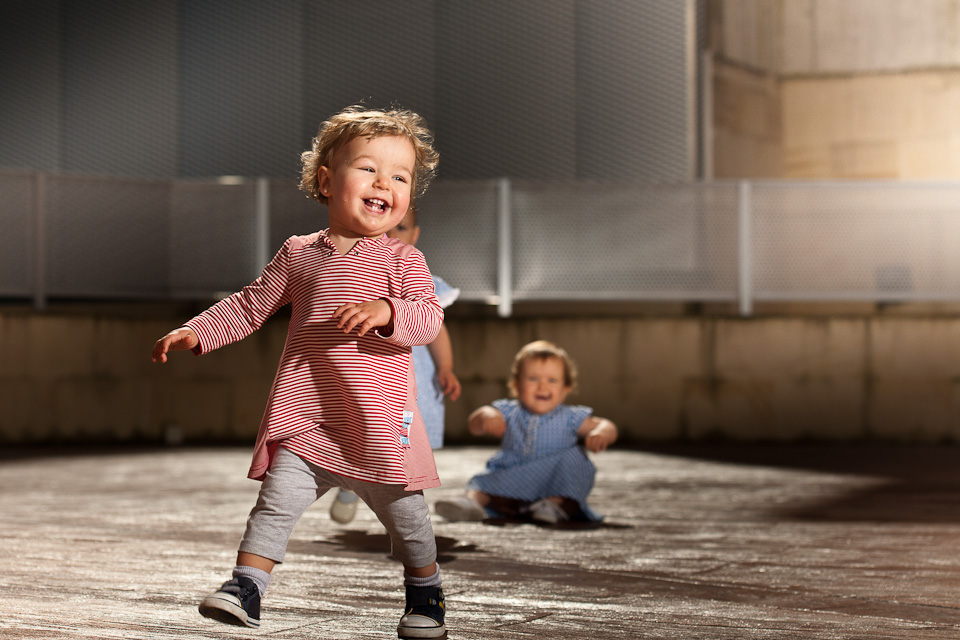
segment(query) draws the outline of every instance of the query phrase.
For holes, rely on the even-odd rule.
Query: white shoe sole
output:
[[[239,599],[228,594],[216,593],[204,598],[198,607],[199,613],[203,616],[223,623],[254,628],[259,628],[260,621],[249,616],[240,605]]]
[[[445,626],[433,627],[419,627],[403,626],[402,621],[401,624],[397,629],[398,638],[403,639],[409,639],[418,640],[422,639],[437,640],[446,640],[447,636],[447,632]]]

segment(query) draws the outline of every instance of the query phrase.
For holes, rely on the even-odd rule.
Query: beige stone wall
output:
[[[713,121],[711,146],[713,150],[713,179],[744,178],[775,178],[784,176],[783,129],[780,82],[774,75],[743,68],[718,60],[713,64]]]
[[[735,65],[780,75],[835,75],[896,72],[960,66],[960,4],[952,0],[708,0],[710,45],[717,56]]]
[[[836,78],[800,78],[783,80],[781,84],[784,176],[801,178],[878,179],[957,179],[960,172],[960,69],[947,71],[934,71]]]
[[[546,338],[564,345],[578,362],[581,375],[579,392],[570,398],[615,421],[630,441],[719,437],[741,440],[876,440],[918,442],[960,441],[960,317],[891,317],[862,315],[842,317],[642,317],[448,320],[464,391],[460,401],[448,405],[448,440],[468,441],[464,420],[471,409],[505,395],[507,375],[514,351],[531,339]],[[0,315],[0,443],[161,440],[172,426],[188,441],[253,439],[285,337],[285,318],[276,318],[246,340],[201,358],[179,352],[163,367],[148,361],[152,342],[181,320],[23,313]]]
[[[724,178],[892,179],[915,180],[960,178],[960,3],[950,0],[787,0],[718,0],[710,3],[711,47],[713,54],[713,177]]]

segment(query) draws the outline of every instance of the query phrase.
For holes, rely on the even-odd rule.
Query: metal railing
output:
[[[500,181],[437,181],[419,205],[420,244],[433,271],[461,290],[461,300],[495,304],[505,317],[519,301],[735,301],[743,315],[750,315],[757,301],[960,301],[960,183],[731,181],[666,185],[582,182]],[[204,299],[222,296],[252,281],[288,235],[311,233],[326,226],[326,209],[299,192],[293,181],[239,178],[158,180],[0,171],[0,297],[31,299],[39,310],[51,299]]]

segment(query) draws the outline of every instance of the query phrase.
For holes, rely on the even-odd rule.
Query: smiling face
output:
[[[562,403],[571,390],[565,383],[565,371],[563,361],[557,357],[530,357],[525,360],[520,369],[515,383],[517,397],[519,401],[529,412],[540,415],[548,413]]]
[[[330,166],[321,166],[318,172],[319,191],[327,197],[330,222],[330,234],[346,238],[377,237],[396,226],[406,213],[411,201],[415,159],[413,144],[404,136],[382,136],[373,138],[357,137],[349,141],[334,153]]]

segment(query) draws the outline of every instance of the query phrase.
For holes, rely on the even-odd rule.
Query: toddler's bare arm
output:
[[[470,433],[477,436],[486,435],[491,435],[497,437],[502,437],[506,429],[505,421],[502,414],[496,409],[488,405],[479,408],[473,411],[468,418],[468,426]]]
[[[443,393],[449,397],[451,401],[457,400],[461,392],[461,384],[453,371],[454,361],[452,346],[449,334],[445,324],[441,324],[440,330],[436,339],[427,346],[437,370],[437,378]]]
[[[591,416],[584,421],[578,430],[578,434],[584,438],[585,444],[588,450],[597,453],[605,450],[618,438],[618,431],[616,426],[609,420]]]

